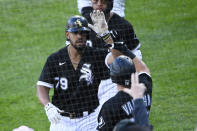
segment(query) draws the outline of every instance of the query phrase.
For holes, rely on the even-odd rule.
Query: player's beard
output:
[[[86,44],[79,46],[78,46],[72,43],[74,42],[70,41],[71,45],[75,48],[80,55],[82,55],[84,52],[86,48]]]
[[[113,2],[108,1],[107,8],[103,10],[104,13],[106,17],[109,17],[111,11],[113,7]]]

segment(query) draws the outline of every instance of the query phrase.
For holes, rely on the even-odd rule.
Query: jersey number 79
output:
[[[62,90],[66,90],[68,87],[68,80],[64,77],[58,78],[60,77],[55,77],[55,79],[57,82],[56,86],[54,87],[57,88],[60,86]]]

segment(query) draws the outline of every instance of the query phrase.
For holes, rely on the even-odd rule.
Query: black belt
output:
[[[62,116],[66,116],[70,118],[71,119],[73,119],[83,117],[88,115],[94,111],[95,110],[90,110],[91,111],[76,112],[78,113],[72,112],[66,112],[60,113]]]

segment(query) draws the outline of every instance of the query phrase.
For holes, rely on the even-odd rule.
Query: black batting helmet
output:
[[[125,56],[118,56],[113,62],[110,66],[110,76],[112,80],[113,83],[115,83],[128,87],[130,87],[131,83],[131,73],[135,73],[136,71],[135,67],[132,61],[129,57]]]
[[[68,20],[66,26],[66,31],[68,32],[72,32],[85,31],[89,32],[90,30],[88,27],[88,23],[86,19],[87,18],[85,18],[81,16],[71,16]]]

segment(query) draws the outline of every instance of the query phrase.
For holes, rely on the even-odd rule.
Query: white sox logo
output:
[[[93,77],[91,69],[90,70],[91,64],[89,64],[85,63],[85,65],[84,63],[80,71],[82,74],[79,79],[80,82],[83,78],[84,79],[87,81],[87,85],[88,85],[92,84],[93,80]]]
[[[99,128],[103,127],[105,124],[105,122],[102,116],[99,118],[99,123],[98,124]]]
[[[81,21],[79,20],[81,19],[77,19],[75,23],[77,25],[79,26],[77,27],[81,27],[82,25]]]

